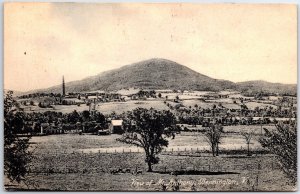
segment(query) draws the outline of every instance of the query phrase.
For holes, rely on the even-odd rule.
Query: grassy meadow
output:
[[[243,126],[229,126],[224,128],[226,132],[221,143],[221,152],[219,156],[212,158],[207,141],[197,132],[186,132],[176,135],[175,139],[169,139],[169,147],[160,154],[160,162],[153,167],[154,171],[150,174],[144,161],[144,154],[140,148],[138,152],[136,147],[125,145],[117,141],[118,135],[103,136],[70,134],[33,137],[31,141],[31,146],[34,156],[29,166],[30,172],[27,178],[27,184],[17,185],[18,190],[23,190],[33,189],[57,191],[65,190],[80,191],[86,190],[95,191],[103,190],[108,191],[161,191],[165,189],[169,191],[173,189],[172,184],[176,179],[180,184],[179,191],[263,191],[294,190],[280,169],[275,156],[258,152],[261,148],[257,140],[259,136],[258,130],[251,145],[253,155],[248,157],[245,151],[238,153],[233,150],[241,150],[240,146],[246,147],[244,139],[234,131],[240,130],[253,130]],[[15,185],[9,185],[7,189],[13,189]],[[161,186],[164,179],[166,187]],[[111,173],[118,169],[119,173]],[[274,126],[268,126],[271,130]],[[258,127],[250,126],[256,129]]]

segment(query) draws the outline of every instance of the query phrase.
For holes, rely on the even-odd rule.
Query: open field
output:
[[[79,106],[75,105],[55,105],[54,108],[41,108],[37,106],[27,106],[25,110],[25,112],[40,112],[53,111],[65,113],[69,113],[75,110],[79,112],[86,110],[89,110],[89,106],[83,104]]]
[[[40,150],[43,154],[43,152],[49,152],[50,149],[52,153],[53,152],[60,151],[72,153],[73,152],[81,152],[83,151],[87,153],[92,152],[98,152],[100,149],[100,152],[123,152],[123,148],[125,152],[133,151],[131,152],[137,152],[138,148],[127,144],[123,144],[115,140],[120,137],[120,135],[114,134],[106,136],[102,136],[83,134],[85,135],[71,134],[63,134],[65,135],[60,135],[38,136],[32,137],[31,142],[39,148],[36,151],[38,154]],[[262,148],[258,142],[258,139],[261,132],[260,126],[256,126],[254,125],[250,126],[242,125],[237,126],[224,126],[224,132],[225,132],[221,141],[220,148],[225,150],[232,149],[234,150],[239,149],[246,149],[246,144],[244,138],[238,132],[243,132],[254,131],[255,133],[252,143],[251,148],[255,150]],[[203,134],[199,132],[182,132],[176,135],[175,139],[169,138],[169,145],[167,149],[168,151],[172,150],[177,151],[178,149],[182,151],[186,149],[187,151],[192,149],[195,150],[198,148],[200,152],[200,150],[209,150],[209,145],[205,138]],[[274,126],[262,126],[271,130],[275,128]],[[140,147],[138,151],[142,151]]]
[[[199,107],[207,109],[208,108],[212,108],[214,104],[215,103],[209,103],[203,102],[199,100],[183,100],[182,103],[185,107],[187,107],[191,106],[193,109],[196,104],[199,106],[197,107]],[[216,102],[215,104],[217,104]]]
[[[167,98],[169,99],[176,99],[176,96],[180,97],[178,98],[183,100],[192,99],[196,99],[201,98],[201,95],[203,95],[207,93],[208,92],[196,92],[194,93],[182,93],[184,94],[180,93],[164,93],[160,94],[162,95],[162,98],[166,98],[167,97],[165,96],[169,96]]]
[[[157,110],[168,110],[169,108],[164,104],[162,100],[149,100],[147,101],[136,101],[118,102],[101,103],[96,106],[96,108],[97,110],[104,114],[108,114],[114,111],[118,114],[125,112],[130,111],[139,107],[140,108],[146,108],[148,109],[153,108]]]
[[[42,156],[43,163],[34,160],[35,167],[32,167],[32,172],[28,178],[31,182],[35,182],[35,187],[41,190],[71,190],[75,191],[92,190],[122,191],[140,190],[149,191],[157,190],[161,192],[162,188],[158,183],[160,179],[164,179],[167,183],[175,179],[182,181],[196,181],[195,189],[198,191],[276,191],[293,190],[293,188],[287,184],[288,180],[283,175],[279,169],[274,158],[268,155],[263,156],[242,158],[233,156],[222,155],[214,158],[209,156],[196,157],[175,155],[162,155],[160,164],[154,166],[154,173],[145,172],[147,168],[143,161],[143,155],[140,153],[118,153],[116,154],[84,154],[52,155]],[[112,174],[109,172],[113,169],[120,169],[140,170],[141,174],[124,173]],[[190,191],[192,186],[189,182],[180,186],[180,191]],[[185,174],[176,176],[169,174],[174,171],[179,171]],[[151,185],[138,185],[138,183],[147,182],[153,181]],[[49,173],[44,169],[52,169]],[[171,187],[167,187],[167,190],[171,191]],[[222,183],[213,182],[218,181]]]
[[[249,102],[244,104],[251,110],[253,110],[257,107],[263,108],[270,107],[277,108],[277,106],[271,104],[267,104],[256,102]]]
[[[163,190],[158,180],[163,179],[168,183],[175,179],[181,182],[180,191],[190,191],[192,187],[192,182],[196,183],[194,188],[198,191],[266,191],[293,190],[279,168],[276,159],[273,155],[265,155],[255,154],[251,157],[246,157],[246,155],[226,154],[224,153],[217,157],[212,157],[210,153],[197,152],[196,149],[183,151],[173,151],[163,152],[160,156],[161,160],[158,164],[154,166],[154,173],[146,173],[147,167],[144,161],[144,155],[142,152],[138,153],[117,153],[79,152],[83,149],[120,147],[124,145],[114,140],[118,135],[109,136],[77,135],[67,135],[56,135],[39,137],[35,137],[31,140],[33,148],[35,147],[33,160],[30,164],[30,173],[28,177],[29,189],[54,190],[136,190],[134,191],[143,190]],[[176,136],[176,141],[171,140],[169,149],[173,146],[184,147],[208,144],[200,137],[194,136],[192,132]],[[237,135],[234,141],[229,139],[223,144],[229,146],[231,141],[236,143],[232,144],[237,147],[243,141]],[[114,174],[110,174],[113,169],[121,169],[125,172],[121,172]],[[150,185],[142,185],[143,182],[148,182],[152,180]],[[25,185],[19,185],[18,188],[28,189]],[[166,190],[172,190],[171,183]],[[71,153],[66,151],[75,151]],[[13,185],[8,188],[14,188]]]
[[[118,114],[132,110],[139,107],[142,108],[147,108],[147,109],[151,108],[151,107],[156,109],[157,110],[166,110],[170,109],[163,103],[163,100],[150,100],[146,101],[138,100],[133,100],[135,101],[120,102],[116,102],[98,103],[95,108],[99,111],[104,114],[109,114],[113,112],[113,111],[117,113]],[[30,107],[28,105],[25,111],[28,112],[40,112],[53,111],[65,113],[69,113],[75,110],[79,112],[86,110],[89,110],[89,106],[83,104],[79,106],[75,105],[55,105],[54,108],[40,108],[36,106],[31,106],[31,111],[29,111]]]
[[[239,100],[237,103],[239,104],[234,103],[235,100],[230,98],[226,98],[210,100],[206,100],[206,103],[200,100],[201,96],[206,94],[210,92],[204,91],[193,91],[195,92],[181,93],[173,93],[175,92],[167,93],[161,93],[162,98],[149,98],[146,100],[129,100],[125,102],[107,102],[103,103],[101,102],[96,104],[96,109],[104,114],[109,114],[114,111],[118,114],[124,112],[132,110],[138,107],[145,108],[154,108],[158,110],[167,110],[169,109],[164,102],[166,100],[166,96],[168,96],[168,103],[172,104],[173,100],[178,96],[180,100],[178,101],[187,108],[191,106],[193,109],[196,104],[200,107],[205,109],[209,108],[212,109],[213,105],[217,105],[221,103],[223,107],[230,109],[241,109]],[[36,112],[55,111],[65,113],[69,113],[75,110],[79,112],[86,110],[89,110],[89,106],[82,104],[80,106],[74,105],[53,105],[53,108],[41,108],[37,106],[37,102],[35,102],[35,106],[28,105],[23,107],[26,112]],[[270,106],[274,108],[278,108],[275,106],[270,104],[259,102],[246,102],[247,107],[251,110],[254,110],[256,107],[263,108]],[[239,94],[233,92],[221,91],[220,94],[239,95],[235,97],[246,97]],[[120,92],[126,94],[128,93],[130,94],[137,91],[137,89],[133,90],[123,90]],[[78,98],[67,99],[73,101],[78,101]],[[24,101],[24,99],[20,99],[19,102]],[[271,99],[276,99],[279,97],[275,97]]]

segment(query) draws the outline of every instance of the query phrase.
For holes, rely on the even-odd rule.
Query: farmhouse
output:
[[[123,120],[111,120],[111,124],[110,124],[109,128],[112,134],[113,133],[118,134],[122,134],[123,132],[123,127],[122,123],[123,125]]]
[[[64,129],[63,131],[62,129],[57,127],[54,123],[41,123],[41,133],[39,134],[60,134],[64,133]]]

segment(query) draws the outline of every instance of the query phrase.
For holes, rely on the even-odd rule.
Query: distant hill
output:
[[[199,73],[187,67],[172,61],[164,59],[155,58],[127,65],[117,69],[101,73],[95,76],[89,77],[82,80],[70,82],[66,83],[66,92],[79,92],[100,90],[113,91],[135,87],[135,88],[148,89],[170,89],[193,90],[219,91],[224,89],[245,90],[248,86],[254,90],[261,88],[271,90],[271,88],[275,90],[282,91],[286,88],[286,85],[282,84],[275,84],[266,82],[260,83],[260,81],[235,83],[230,81],[215,79]],[[61,84],[50,88],[32,91],[29,92],[46,92],[61,93]],[[297,87],[295,85],[287,87],[291,90]]]
[[[297,93],[297,85],[295,84],[290,84],[272,83],[260,80],[255,80],[257,81],[252,81],[240,82],[236,83],[237,85],[237,89],[242,92],[245,93],[255,93],[263,91],[263,92],[272,93],[287,94],[292,95],[296,95]]]
[[[4,89],[3,91],[4,95],[9,91],[12,91],[13,92],[13,96],[18,96],[23,94],[24,92],[13,90]]]

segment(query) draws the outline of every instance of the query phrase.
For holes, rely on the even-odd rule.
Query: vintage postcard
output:
[[[6,191],[297,191],[297,6],[292,4],[246,4],[146,3],[14,3],[4,3],[4,183]]]

